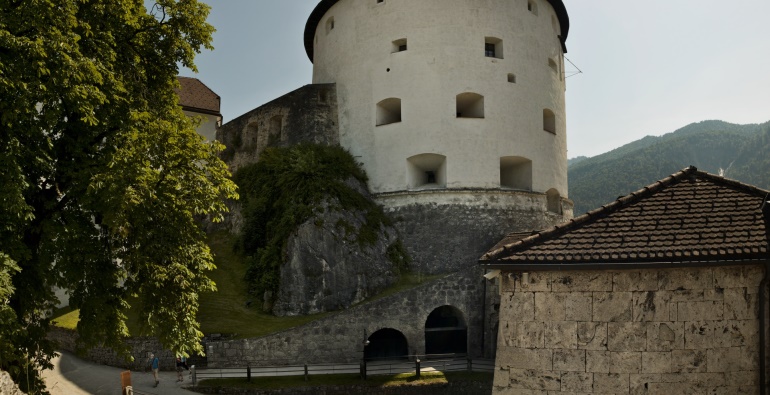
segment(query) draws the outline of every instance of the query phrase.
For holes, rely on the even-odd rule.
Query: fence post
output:
[[[197,385],[197,381],[196,366],[192,364],[190,368],[192,380],[192,385],[195,386]]]
[[[308,375],[308,365],[306,362],[304,365],[304,376],[306,383],[309,380]]]
[[[418,357],[415,361],[416,367],[416,378],[419,379],[420,379],[421,375],[421,368],[420,366],[421,362],[419,358]]]
[[[251,382],[251,371],[250,364],[247,364],[247,381],[250,382]]]

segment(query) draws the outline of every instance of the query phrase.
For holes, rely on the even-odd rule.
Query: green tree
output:
[[[194,56],[203,48],[211,49],[212,26],[206,22],[210,7],[195,0],[157,0],[149,11],[140,0],[0,0],[0,369],[7,370],[22,387],[36,385],[27,376],[30,362],[47,367],[54,347],[45,337],[49,326],[48,312],[55,306],[54,286],[70,290],[69,305],[81,310],[78,328],[83,348],[101,344],[126,352],[121,338],[127,334],[125,312],[133,300],[148,333],[158,336],[166,348],[185,353],[199,351],[198,294],[216,288],[205,273],[213,268],[212,256],[205,242],[202,226],[204,219],[218,221],[226,210],[225,199],[238,197],[225,164],[217,157],[223,146],[217,143],[206,143],[195,133],[195,123],[183,115],[174,91],[179,64],[195,71]]]

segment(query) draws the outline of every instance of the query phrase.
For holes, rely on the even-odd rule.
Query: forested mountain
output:
[[[708,172],[721,175],[766,189],[770,189],[770,122],[759,125],[739,125],[718,121],[705,121],[688,125],[674,132],[658,137],[648,136],[601,155],[589,158],[569,161],[569,196],[575,203],[575,216],[579,215],[608,203],[620,196],[626,195],[691,165]]]

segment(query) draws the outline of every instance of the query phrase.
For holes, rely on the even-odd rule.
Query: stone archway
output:
[[[463,354],[467,353],[467,325],[461,311],[454,307],[446,305],[433,310],[426,320],[425,327],[425,355],[438,354]]]
[[[408,354],[408,343],[405,336],[399,331],[391,328],[384,328],[375,332],[366,339],[370,342],[365,346],[364,356],[366,360],[372,360],[395,359],[406,358]]]

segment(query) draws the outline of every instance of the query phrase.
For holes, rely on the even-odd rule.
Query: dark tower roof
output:
[[[314,60],[314,38],[317,27],[323,17],[326,13],[339,0],[321,0],[320,2],[312,12],[307,21],[304,34],[304,41],[306,52],[312,63]],[[559,37],[564,51],[566,54],[566,42],[569,30],[569,19],[567,11],[562,0],[546,0],[551,4],[555,11],[559,20],[562,35]]]

